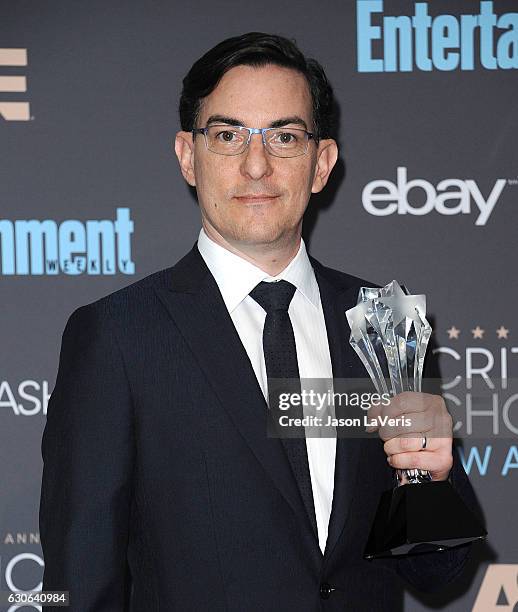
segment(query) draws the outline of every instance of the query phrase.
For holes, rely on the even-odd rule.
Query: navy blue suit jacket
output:
[[[44,465],[40,509],[40,534],[45,559],[44,590],[69,590],[73,612],[217,612],[226,610],[236,612],[396,611],[402,609],[402,578],[419,589],[434,589],[453,579],[465,564],[469,548],[399,559],[367,561],[361,557],[381,492],[393,484],[380,439],[338,439],[333,503],[325,554],[321,553],[280,440],[266,437],[266,405],[248,357],[213,279],[196,246],[172,268],[167,268],[72,313],[64,331],[56,386],[50,400],[42,445]],[[349,345],[345,310],[355,305],[362,280],[325,267],[312,258],[324,310],[334,377],[364,378],[363,365]],[[454,463],[451,482],[470,504],[474,495],[461,465]]]

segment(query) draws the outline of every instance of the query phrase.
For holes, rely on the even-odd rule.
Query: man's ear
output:
[[[192,132],[180,131],[176,133],[175,142],[175,150],[179,163],[182,174],[188,184],[194,187],[195,186],[194,163],[194,140],[193,142]]]
[[[323,189],[327,182],[330,174],[337,161],[338,155],[338,147],[336,141],[332,139],[324,139],[319,142],[317,154],[317,161],[312,186],[312,193],[318,193]]]

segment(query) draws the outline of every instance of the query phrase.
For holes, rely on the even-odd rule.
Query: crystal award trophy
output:
[[[420,392],[425,354],[432,329],[426,318],[426,299],[424,295],[409,295],[395,280],[381,288],[361,287],[357,305],[345,313],[351,330],[350,343],[362,361],[378,393],[393,396],[405,391]],[[396,470],[397,478],[394,489],[382,494],[363,556],[368,559],[397,555],[443,550],[485,537],[487,533],[448,481],[433,481],[429,472],[417,469]]]

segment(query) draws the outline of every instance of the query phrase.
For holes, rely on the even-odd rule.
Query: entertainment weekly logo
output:
[[[30,109],[29,102],[25,101],[8,101],[0,100],[0,116],[6,121],[26,121],[30,120]],[[27,66],[27,49],[21,48],[0,48],[0,66],[19,67]],[[27,81],[25,76],[17,75],[0,76],[0,93],[27,92]]]
[[[53,220],[16,220],[0,219],[0,275],[6,276],[17,275],[57,275],[61,273],[68,275],[113,275],[118,272],[128,275],[135,275],[135,264],[131,258],[131,236],[135,228],[128,208],[116,208],[116,220],[93,220],[81,221],[73,219],[57,222]]]
[[[497,204],[502,193],[507,184],[514,184],[512,180],[498,178],[489,190],[484,194],[475,180],[471,179],[448,178],[440,181],[435,185],[425,179],[420,178],[408,179],[408,171],[406,166],[399,166],[396,172],[396,182],[386,179],[374,180],[366,184],[362,192],[362,204],[367,213],[380,217],[388,216],[393,214],[423,216],[433,212],[446,216],[475,213],[475,226],[482,226],[486,225]]]
[[[444,14],[431,16],[428,10],[437,11],[437,4],[446,9],[449,3],[415,2],[412,15],[384,15],[384,0],[357,0],[357,72],[411,72],[415,70],[428,72],[433,70],[446,71],[472,71],[479,65],[485,70],[518,69],[518,12],[495,14],[492,1],[481,1],[478,6],[473,2],[463,3],[474,11],[460,15]],[[387,2],[387,11],[392,7]]]

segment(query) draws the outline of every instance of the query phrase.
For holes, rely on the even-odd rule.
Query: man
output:
[[[456,576],[466,562],[467,548],[400,559],[365,561],[362,554],[380,493],[392,485],[392,468],[417,467],[430,470],[435,481],[449,478],[465,500],[473,496],[462,467],[453,462],[450,418],[440,397],[406,393],[390,403],[391,414],[415,413],[414,437],[379,429],[383,440],[316,438],[284,440],[266,436],[268,381],[274,378],[360,378],[364,368],[348,344],[345,310],[355,305],[362,280],[325,267],[307,255],[301,236],[302,218],[312,193],[322,191],[337,160],[337,144],[331,137],[333,104],[331,89],[320,66],[283,38],[254,32],[220,43],[194,64],[185,80],[180,106],[182,128],[174,144],[184,178],[196,190],[203,224],[197,244],[179,263],[72,313],[65,329],[56,386],[50,401],[42,448],[44,467],[39,528],[45,557],[44,590],[70,590],[71,608],[78,612],[138,611],[234,611],[399,610],[402,606],[400,577],[420,589],[434,589]],[[422,451],[421,435],[426,430],[428,446]]]

